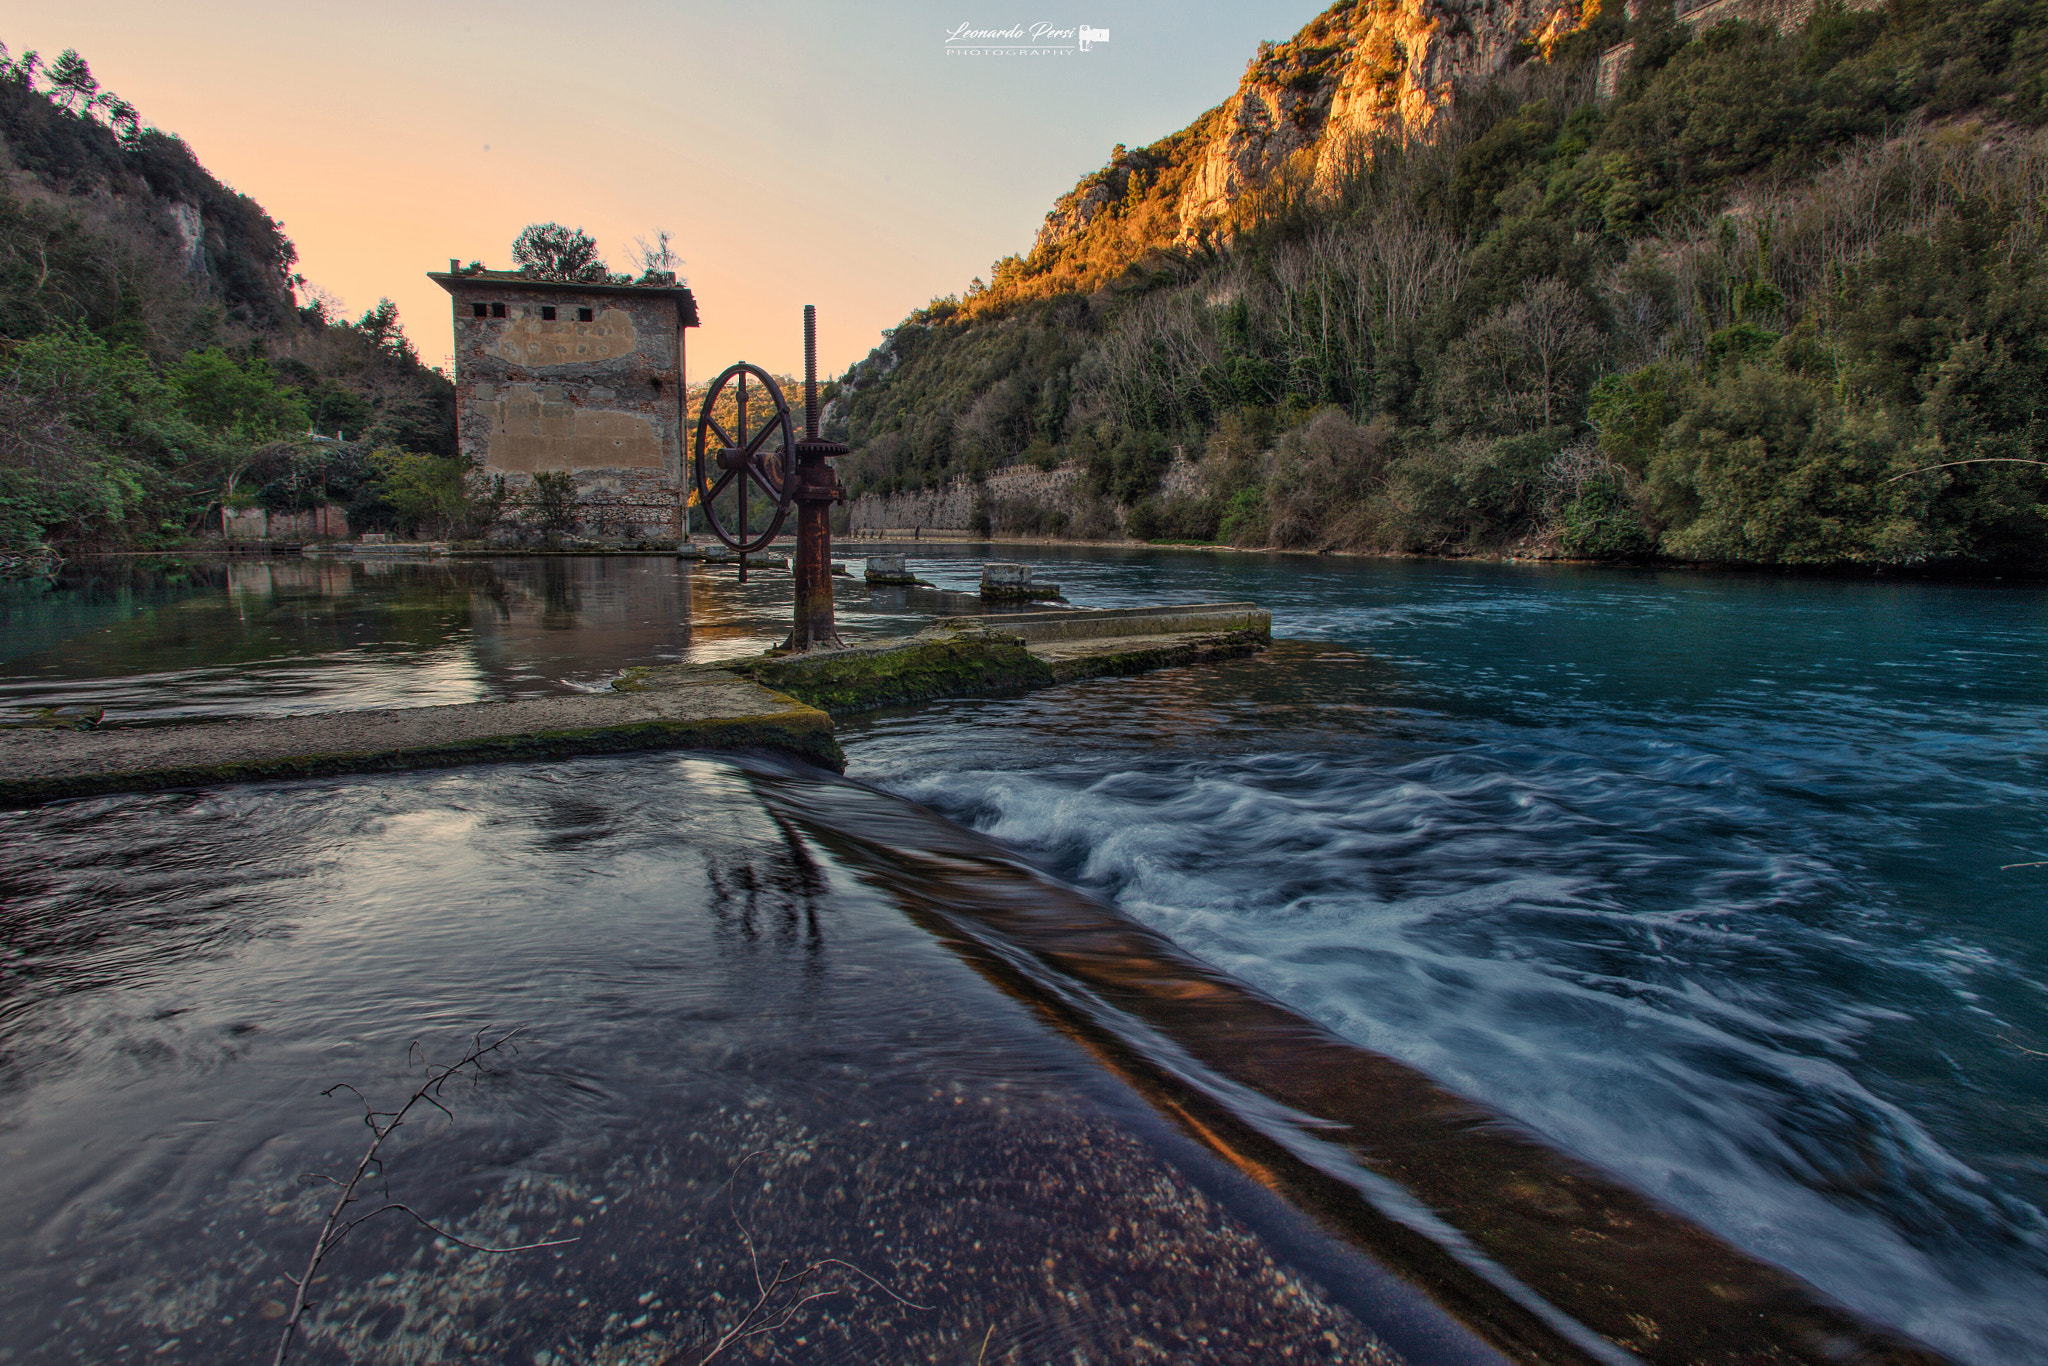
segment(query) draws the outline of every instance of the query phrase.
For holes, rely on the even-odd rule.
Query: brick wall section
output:
[[[576,479],[586,530],[632,536],[679,535],[684,484],[683,328],[697,324],[694,300],[687,289],[672,285],[622,286],[546,281],[489,271],[429,275],[453,297],[459,451],[487,475],[501,475],[514,493],[528,486],[537,472],[569,471]]]

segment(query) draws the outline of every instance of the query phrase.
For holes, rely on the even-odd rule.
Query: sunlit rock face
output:
[[[1519,43],[1546,50],[1599,15],[1603,0],[1367,0],[1334,6],[1284,43],[1262,43],[1233,95],[1185,130],[1153,147],[1120,154],[1056,203],[1039,235],[1033,256],[1056,250],[1086,233],[1103,211],[1116,206],[1127,215],[1147,201],[1157,202],[1173,241],[1184,244],[1227,224],[1238,201],[1286,174],[1298,175],[1327,190],[1363,142],[1383,132],[1425,130],[1444,109],[1453,88],[1501,70]]]
[[[1384,132],[1425,129],[1441,110],[1454,84],[1498,71],[1519,42],[1547,47],[1599,12],[1600,1],[1516,0],[1386,0],[1328,12],[1287,43],[1263,45],[1229,102],[1177,207],[1185,238],[1202,225],[1226,217],[1234,200],[1288,168],[1306,172],[1323,189],[1333,182],[1359,142]]]

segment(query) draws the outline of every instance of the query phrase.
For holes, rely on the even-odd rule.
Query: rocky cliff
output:
[[[82,319],[95,328],[164,353],[199,339],[167,319],[171,312],[219,309],[219,321],[264,331],[295,323],[296,250],[277,223],[251,198],[224,185],[203,167],[183,140],[141,122],[134,108],[105,92],[81,102],[98,87],[77,53],[73,85],[60,85],[38,68],[32,53],[14,60],[0,42],[0,336],[29,335],[60,319]]]
[[[1093,287],[1154,250],[1194,245],[1231,228],[1258,192],[1288,176],[1327,190],[1360,147],[1380,134],[1425,130],[1444,109],[1454,87],[1479,81],[1504,67],[1519,46],[1547,51],[1600,16],[1603,0],[1342,0],[1286,42],[1261,44],[1232,97],[1178,133],[1137,151],[1117,146],[1107,167],[1085,179],[1049,212],[1029,256],[1000,263],[991,294]]]

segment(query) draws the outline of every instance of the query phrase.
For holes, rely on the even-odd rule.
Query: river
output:
[[[535,1361],[701,1340],[745,1289],[730,1199],[776,1257],[852,1253],[924,1312],[869,1294],[777,1339],[778,1352],[808,1359],[971,1359],[984,1331],[1013,1356],[1235,1360],[1288,1348],[1332,1359],[1480,1360],[1486,1349],[1419,1330],[1385,1271],[1183,1137],[1000,969],[962,949],[886,852],[986,837],[966,853],[1104,903],[1236,981],[1476,1102],[1867,1316],[1973,1364],[2048,1359],[2048,928],[2048,596],[2032,586],[1006,547],[1087,607],[1249,598],[1274,611],[1275,648],[1249,660],[845,721],[851,787],[721,761],[655,756],[96,800],[4,817],[9,955],[0,1015],[0,1189],[22,1217],[0,1237],[0,1348],[20,1360],[82,1360],[148,1330],[175,1356],[241,1348],[274,1327],[275,1279],[318,1228],[295,1172],[344,1168],[363,1131],[333,1081],[391,1093],[415,1037],[442,1054],[484,1023],[525,1023],[522,1054],[391,1172],[482,1233],[612,1225],[602,1246],[550,1252],[546,1274],[366,1229],[322,1350],[394,1358],[458,1331]],[[9,701],[92,701],[132,720],[521,695],[594,686],[629,664],[739,652],[772,631],[784,577],[749,584],[661,561],[526,561],[459,568],[345,567],[346,591],[136,577],[10,603]],[[1219,1303],[1200,1325],[1164,1266],[1213,1256],[1216,1282],[1282,1287],[1293,1316]],[[913,605],[845,583],[841,611],[857,634],[909,630]],[[912,562],[940,587],[971,588],[978,559],[945,547]],[[938,812],[944,828],[870,808],[872,788]]]

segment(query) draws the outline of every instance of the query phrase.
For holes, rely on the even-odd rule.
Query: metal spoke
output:
[[[750,457],[756,454],[761,444],[769,435],[777,430],[780,424],[771,418],[747,444],[744,448],[745,453]]]

